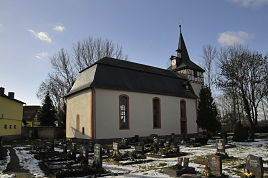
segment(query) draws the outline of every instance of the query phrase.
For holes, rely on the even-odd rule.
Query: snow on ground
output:
[[[1,174],[4,170],[5,170],[7,166],[10,161],[10,152],[11,151],[7,150],[7,155],[5,159],[1,160],[0,161],[0,176]]]
[[[229,160],[223,160],[223,173],[232,177],[237,178],[235,177],[240,177],[238,174],[244,171],[236,167],[245,163],[245,158],[250,154],[262,157],[264,161],[268,162],[268,140],[260,139],[256,139],[256,142],[232,142],[231,144],[237,146],[235,147],[226,149],[227,155],[234,157],[233,159]],[[123,177],[169,177],[169,176],[161,173],[161,169],[164,167],[168,167],[177,164],[177,158],[156,158],[146,157],[154,161],[142,164],[130,165],[121,166],[123,165],[115,165],[111,163],[105,162],[103,163],[103,167],[108,170],[114,173],[118,173]],[[192,161],[197,158],[206,158],[208,155],[217,153],[214,144],[204,146],[200,147],[191,147],[181,146],[180,148],[181,152],[189,153],[184,157],[190,157],[190,162],[188,166],[195,167],[196,171],[202,173],[205,165],[193,163]],[[268,163],[264,163],[264,167],[268,167]],[[111,175],[107,177],[112,177]]]
[[[41,169],[40,169],[38,164],[39,162],[39,161],[35,159],[33,154],[29,154],[29,149],[28,151],[26,147],[14,147],[14,151],[15,150],[20,162],[20,164],[24,169],[29,170],[29,172],[37,177],[44,177],[45,175]]]

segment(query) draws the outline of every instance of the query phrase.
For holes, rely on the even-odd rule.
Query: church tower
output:
[[[171,56],[170,61],[171,59],[171,65],[169,69],[173,71],[178,73],[188,79],[194,90],[195,94],[199,97],[199,93],[204,83],[204,80],[203,73],[206,71],[200,67],[192,61],[190,59],[188,53],[183,37],[181,30],[181,24],[180,26],[180,35],[179,39],[178,48],[176,51],[177,52],[177,56]]]

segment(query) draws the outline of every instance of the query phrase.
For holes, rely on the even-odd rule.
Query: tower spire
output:
[[[176,51],[177,51],[177,57],[181,59],[182,60],[190,60],[189,57],[188,53],[183,37],[181,30],[181,25],[179,25],[180,31],[180,35],[179,39],[178,48]]]

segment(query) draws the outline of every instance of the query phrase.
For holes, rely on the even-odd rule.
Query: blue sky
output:
[[[29,105],[41,103],[35,95],[41,82],[46,79],[48,73],[51,69],[49,58],[62,48],[70,50],[75,42],[85,39],[89,36],[112,40],[116,44],[122,45],[124,54],[128,55],[128,59],[131,61],[163,68],[167,68],[169,56],[175,55],[179,34],[178,24],[182,24],[182,30],[191,60],[202,65],[202,46],[209,44],[219,47],[231,45],[234,43],[243,44],[264,54],[268,53],[267,45],[268,35],[268,0],[161,0],[56,0],[0,0],[0,86],[5,87],[7,91],[15,91],[15,98],[25,102]]]

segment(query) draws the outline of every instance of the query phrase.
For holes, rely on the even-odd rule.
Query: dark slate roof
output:
[[[13,99],[4,94],[0,94],[0,96],[1,96],[14,101],[22,104],[26,104],[25,103],[19,100],[15,99]]]
[[[42,106],[24,106],[23,109],[23,120],[26,121],[34,121],[34,119],[41,107]]]
[[[174,70],[189,69],[196,70],[201,72],[205,72],[205,70],[200,67],[196,64],[190,60],[182,60],[178,59],[177,62],[177,68]]]
[[[177,54],[176,64],[177,66],[175,70],[190,69],[202,72],[204,72],[206,71],[193,62],[191,60],[188,53],[186,45],[184,41],[184,39],[182,34],[180,31],[180,36],[178,45]]]
[[[66,96],[76,93],[87,88],[97,88],[119,90],[139,92],[157,94],[190,98],[196,98],[196,96],[188,81],[180,77],[179,75],[172,71],[145,65],[117,59],[111,58],[106,57],[96,62],[96,63],[80,72],[80,76],[85,72],[94,66],[97,65],[93,81],[86,82],[82,85],[71,90]],[[189,89],[187,91],[185,84],[189,85]]]

